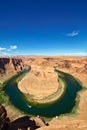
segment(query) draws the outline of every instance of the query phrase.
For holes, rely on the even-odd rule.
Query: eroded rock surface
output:
[[[8,75],[12,73],[21,71],[23,69],[24,65],[22,60],[18,58],[19,59],[13,58],[0,58],[0,76],[1,74],[4,75],[4,74]]]
[[[46,67],[33,65],[31,67],[31,71],[26,75],[25,76],[19,83],[18,86],[20,90],[24,93],[28,93],[35,96],[36,97],[40,99],[44,97],[46,97],[52,94],[57,91],[58,87],[58,74],[55,72],[53,67],[48,67],[50,66]]]
[[[8,117],[7,116],[7,112],[4,106],[0,105],[0,130],[2,129],[3,130],[8,129],[9,125],[10,125],[10,121]]]
[[[33,79],[34,77],[34,79],[38,77],[41,78],[42,75],[43,79],[50,77],[51,79],[51,76],[47,76],[45,75],[44,77],[44,71],[47,67],[49,68],[53,66],[57,66],[58,68],[63,70],[64,71],[68,73],[68,72],[72,74],[82,81],[82,82],[87,89],[87,57],[54,57],[37,57],[34,56],[30,57],[21,57],[21,58],[24,63],[25,64],[33,66],[31,72],[31,74],[29,76],[31,80],[32,78],[31,82],[38,82],[36,81],[38,80],[34,81]],[[68,117],[67,115],[60,118],[55,118],[55,117],[50,121],[48,126],[43,126],[40,128],[37,129],[40,130],[87,130],[87,98],[87,90],[80,92],[80,98],[79,109],[77,110],[77,114],[73,116]],[[9,65],[13,64],[8,64],[11,62],[5,58],[4,60],[0,59],[0,75],[9,74],[9,72],[13,73],[15,71],[14,69],[14,65],[13,67],[10,67],[13,68],[11,71]],[[12,107],[8,108],[11,109],[11,112],[9,112],[9,116],[13,114],[15,115],[15,110],[14,113],[11,108]],[[30,129],[29,125],[27,128],[23,128],[24,129]],[[41,67],[43,68],[38,68],[38,66]],[[28,80],[29,80],[29,78],[25,79]],[[22,128],[18,128],[21,129],[23,129]],[[38,86],[37,88],[39,89]],[[47,87],[46,90],[48,89]],[[43,88],[42,91],[43,93]],[[20,64],[19,66],[21,66]],[[20,68],[19,70],[21,70]],[[36,72],[35,70],[36,68]],[[49,75],[49,73],[47,74]],[[23,87],[25,87],[24,85]],[[14,122],[13,120],[12,122]],[[44,68],[45,66],[45,69]],[[25,91],[26,93],[26,90]]]

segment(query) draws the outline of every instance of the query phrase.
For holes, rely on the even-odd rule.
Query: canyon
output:
[[[11,76],[18,73],[24,69],[24,64],[22,60],[23,59],[18,58],[4,57],[2,58],[1,56],[0,61],[0,83],[1,83],[5,80],[9,78]]]
[[[19,85],[18,87],[21,92],[26,93],[30,93],[38,98],[42,98],[46,96],[48,96],[55,92],[59,85],[57,80],[58,76],[54,70],[53,66],[57,68],[73,75],[82,82],[82,83],[85,88],[85,90],[81,92],[79,92],[80,98],[79,106],[78,107],[77,114],[73,116],[72,115],[70,116],[65,115],[63,116],[55,117],[48,122],[48,127],[47,125],[43,125],[39,127],[41,128],[34,128],[32,129],[45,130],[72,130],[70,129],[77,130],[86,130],[87,128],[87,97],[86,99],[87,93],[87,57],[83,57],[67,56],[18,56],[13,57],[8,57],[0,58],[0,84],[1,84],[6,80],[15,74],[19,73],[28,66],[31,66],[31,71],[27,74],[24,77],[19,83]],[[6,109],[8,117],[13,121],[18,118],[25,115],[24,113],[22,114],[20,114],[19,110],[16,110],[13,106],[5,105],[7,106],[4,105]],[[22,87],[25,85],[25,88]]]

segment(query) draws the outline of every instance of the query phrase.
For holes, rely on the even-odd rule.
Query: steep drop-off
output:
[[[5,58],[0,58],[0,82],[5,81],[3,80],[7,79],[12,75],[17,73],[24,69],[24,67],[25,67],[23,62],[22,59],[18,58],[13,58],[7,57]]]
[[[26,57],[14,58],[0,58],[0,82],[5,76],[5,78],[20,71],[23,69],[24,64],[29,65],[33,65],[38,66],[40,64],[42,66],[48,66],[53,67],[51,66],[56,66],[64,71],[71,73],[83,82],[84,85],[87,89],[87,57],[53,57],[45,57],[25,56]],[[73,116],[71,115],[70,117],[66,115],[58,117],[55,117],[49,122],[49,126],[44,126],[46,127],[39,128],[39,130],[72,130],[87,130],[87,96],[87,90],[80,92],[80,100],[79,107],[76,117],[75,115]],[[19,116],[19,111],[14,108],[15,107],[10,106],[6,106],[7,113],[11,120],[13,120],[19,117],[21,117],[21,113]],[[14,61],[11,60],[14,59]]]

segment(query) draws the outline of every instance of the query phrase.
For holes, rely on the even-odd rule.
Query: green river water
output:
[[[69,113],[71,112],[76,103],[75,99],[76,99],[77,92],[81,90],[82,88],[82,86],[80,82],[75,78],[71,75],[67,73],[65,73],[59,70],[56,71],[58,71],[59,79],[61,79],[63,83],[64,81],[66,85],[66,87],[65,91],[63,95],[60,99],[60,100],[57,101],[51,104],[46,106],[46,105],[42,107],[38,107],[37,105],[34,105],[28,102],[23,94],[18,88],[18,80],[19,80],[28,72],[29,72],[28,68],[27,70],[25,70],[21,73],[18,75],[7,81],[4,87],[4,90],[7,95],[8,95],[11,102],[14,106],[23,111],[26,113],[33,115],[39,115],[45,117],[53,117],[57,115]]]

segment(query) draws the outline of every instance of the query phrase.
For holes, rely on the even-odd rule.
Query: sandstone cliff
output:
[[[5,76],[8,77],[11,75],[21,71],[24,67],[24,63],[23,62],[20,58],[0,58],[0,77],[3,79]]]
[[[42,77],[44,79],[50,77],[51,79],[50,73],[51,75],[52,70],[49,74],[49,68],[53,66],[57,66],[58,68],[63,70],[64,71],[68,72],[72,74],[82,81],[85,87],[87,88],[87,57],[37,57],[33,56],[31,57],[22,57],[18,58],[16,57],[12,59],[16,59],[13,61],[8,58],[0,58],[0,75],[9,75],[10,73],[14,73],[19,71],[24,68],[23,67],[24,64],[31,65],[32,67],[31,73],[31,77],[37,78],[37,77],[41,78]],[[55,117],[50,121],[48,126],[43,126],[37,130],[72,130],[87,130],[87,95],[87,90],[80,92],[80,99],[79,108],[76,115],[72,116],[73,115],[69,116],[66,115],[58,118],[59,117]],[[11,107],[9,108],[7,109],[9,114],[9,116],[10,118],[12,114],[17,115],[15,118],[18,117],[18,113],[13,112],[13,108],[12,110]],[[27,128],[22,127],[18,128],[21,129],[32,129],[28,127],[25,127]],[[37,119],[37,124],[39,124],[40,123],[42,124],[41,120],[39,123]],[[37,82],[32,79],[31,82],[35,81],[33,82]],[[13,121],[13,127],[15,122],[16,121]],[[44,72],[46,69],[46,73]],[[9,111],[8,109],[9,109],[11,110]],[[13,120],[15,119],[13,118],[12,118]],[[29,80],[28,78],[27,80]],[[34,121],[36,121],[35,119]],[[24,126],[26,126],[25,124]],[[21,127],[21,124],[20,125]]]
[[[7,113],[7,112],[4,106],[0,105],[0,130],[34,130],[40,127],[45,126],[46,126],[46,124],[44,120],[45,119],[43,119],[38,116],[34,118],[32,118],[28,116],[23,116],[15,120],[11,121],[8,116]]]

